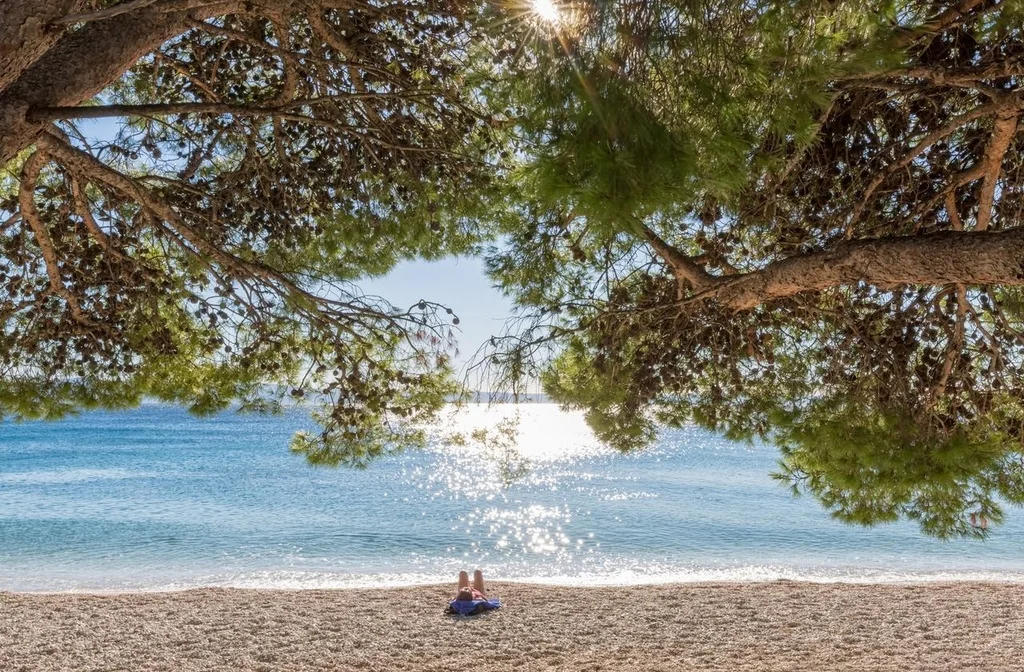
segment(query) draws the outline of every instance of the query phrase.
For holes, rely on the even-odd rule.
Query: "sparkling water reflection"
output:
[[[125,413],[89,413],[61,423],[0,424],[0,589],[43,590],[170,588],[205,585],[316,587],[448,581],[458,569],[481,565],[495,578],[578,584],[765,579],[872,580],[1024,577],[1024,516],[1016,509],[991,540],[944,542],[923,538],[911,524],[868,529],[848,527],[833,520],[810,499],[793,499],[768,476],[778,456],[772,447],[734,444],[693,428],[666,432],[651,450],[624,457],[597,444],[579,415],[561,413],[555,406],[473,407],[439,427],[432,448],[387,459],[365,471],[312,470],[285,449],[291,433],[309,422],[299,410],[274,419],[230,414],[201,421],[177,409],[153,405]],[[519,415],[518,435],[452,443],[451,438],[480,427],[494,428],[506,416]]]

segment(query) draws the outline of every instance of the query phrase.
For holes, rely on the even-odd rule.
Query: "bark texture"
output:
[[[88,6],[87,0],[4,0],[0,9],[0,91],[4,90],[23,72],[51,48],[64,32],[63,27],[55,27],[53,22],[64,16],[81,10]]]
[[[661,255],[680,278],[692,284],[696,297],[714,299],[735,310],[747,310],[766,302],[804,292],[863,282],[879,286],[964,284],[969,285],[1024,285],[1024,226],[1002,232],[950,231],[926,235],[845,242],[830,250],[781,260],[756,271],[730,276],[697,275],[690,266],[675,267],[671,256]]]
[[[0,165],[4,164],[33,142],[46,126],[46,122],[29,120],[31,109],[77,105],[86,102],[112,83],[147,53],[166,41],[188,29],[190,21],[237,10],[242,4],[229,2],[207,3],[177,2],[149,5],[136,11],[89,23],[76,30],[66,32],[56,41],[43,28],[32,32],[27,27],[19,33],[24,37],[34,33],[40,35],[34,43],[22,45],[25,55],[15,64],[21,66],[29,59],[34,59],[0,94]],[[19,19],[26,26],[35,26],[52,14],[33,7],[47,3],[15,0],[14,5],[0,9],[0,24],[14,35],[13,22]],[[26,14],[17,16],[13,10],[21,8]]]

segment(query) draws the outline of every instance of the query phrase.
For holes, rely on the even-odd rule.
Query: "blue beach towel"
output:
[[[460,600],[456,599],[450,601],[447,609],[447,613],[466,616],[479,614],[485,611],[501,608],[500,600],[496,598],[483,600],[479,599],[471,600]]]

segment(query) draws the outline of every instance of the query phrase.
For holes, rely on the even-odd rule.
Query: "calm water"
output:
[[[301,411],[272,419],[232,414],[199,421],[179,409],[154,405],[122,413],[94,412],[61,423],[0,423],[0,590],[164,589],[203,585],[302,588],[451,581],[459,568],[483,567],[493,578],[579,584],[615,584],[664,581],[792,579],[894,581],[913,579],[1006,578],[1024,581],[1024,511],[1015,508],[991,540],[944,542],[923,538],[910,523],[863,529],[837,523],[810,498],[794,499],[768,475],[778,457],[772,447],[735,444],[696,429],[665,432],[653,450],[624,457],[594,443],[579,416],[563,414],[555,406],[536,404],[521,407],[517,451],[440,447],[384,460],[364,471],[313,469],[287,451],[288,436],[308,423]],[[513,409],[473,407],[455,424],[464,429],[488,425]]]

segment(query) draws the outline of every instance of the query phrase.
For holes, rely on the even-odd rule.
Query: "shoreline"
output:
[[[170,592],[79,593],[0,593],[0,655],[9,670],[283,670],[448,670],[465,666],[483,670],[898,670],[1019,670],[1024,656],[1024,584],[996,581],[889,584],[822,583],[781,580],[774,581],[663,584],[658,586],[578,587],[489,581],[489,595],[501,598],[504,608],[480,617],[454,618],[441,613],[455,583],[376,589],[282,589],[194,588]]]
[[[630,573],[624,576],[567,576],[507,578],[483,565],[489,576],[504,584],[529,587],[590,590],[595,589],[661,588],[711,585],[792,584],[871,586],[941,585],[948,584],[989,584],[1024,585],[1024,571],[1004,570],[939,570],[916,573],[876,570],[872,573],[805,574],[735,577],[713,571],[688,574],[641,575]],[[6,586],[0,581],[0,594],[49,595],[105,595],[179,593],[184,591],[210,589],[295,592],[312,591],[352,591],[374,589],[402,589],[454,585],[454,578],[423,574],[401,578],[395,574],[338,574],[312,572],[305,576],[284,578],[250,577],[238,575],[229,578],[203,577],[164,581],[97,584],[66,587],[23,588]]]
[[[717,579],[685,581],[655,581],[651,582],[586,584],[567,582],[507,579],[487,581],[496,585],[520,587],[530,589],[559,589],[587,591],[595,590],[664,589],[708,587],[723,588],[757,585],[785,585],[877,587],[914,587],[988,585],[1024,586],[1024,575],[1010,578],[923,579],[918,578],[871,581],[857,578],[825,579],[786,578],[766,579]],[[0,596],[117,596],[178,594],[187,592],[226,591],[265,593],[341,592],[383,590],[424,589],[428,588],[449,589],[455,585],[454,581],[426,581],[410,583],[373,585],[369,584],[326,586],[274,586],[198,585],[144,588],[75,588],[63,590],[21,590],[0,587]]]

